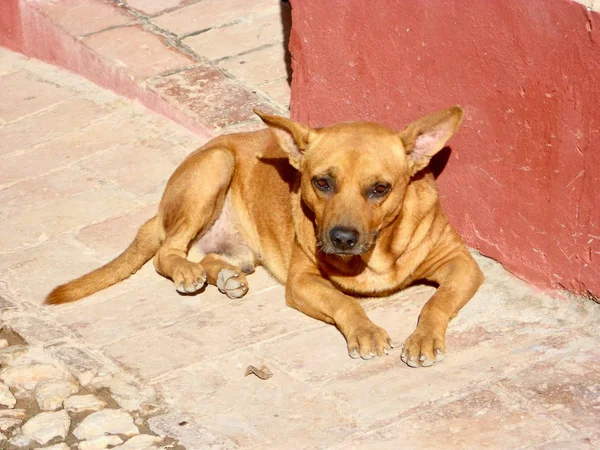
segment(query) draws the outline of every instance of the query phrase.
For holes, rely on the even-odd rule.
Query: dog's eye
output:
[[[389,186],[383,184],[379,184],[373,188],[373,192],[377,194],[382,194],[386,192],[388,190]]]
[[[390,191],[391,187],[389,184],[385,183],[378,183],[373,186],[371,190],[370,195],[372,198],[380,198],[384,196]]]
[[[323,177],[317,177],[312,180],[313,184],[317,189],[321,191],[326,192],[330,191],[331,187],[328,179]]]

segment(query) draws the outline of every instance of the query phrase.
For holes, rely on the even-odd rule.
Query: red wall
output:
[[[21,51],[23,44],[22,28],[21,24],[19,8],[19,0],[0,0],[0,47],[5,47],[17,51]]]
[[[444,208],[455,226],[470,245],[503,263],[509,270],[542,287],[563,287],[581,293],[600,295],[600,15],[588,11],[579,4],[566,0],[515,0],[493,1],[471,0],[293,0],[293,26],[290,47],[293,56],[292,117],[315,126],[357,119],[373,120],[398,128],[423,114],[455,104],[463,105],[468,113],[461,129],[451,142],[452,151],[447,166],[438,179]]]

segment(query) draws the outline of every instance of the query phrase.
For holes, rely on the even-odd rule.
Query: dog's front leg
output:
[[[347,342],[349,355],[354,358],[370,359],[376,355],[381,356],[388,353],[392,346],[391,339],[384,329],[374,324],[368,317],[357,299],[344,294],[335,288],[333,284],[322,276],[317,268],[297,245],[293,253],[286,285],[286,301],[287,305],[296,309],[311,317],[336,326],[344,336]]]
[[[447,260],[443,265],[439,266],[426,278],[439,284],[437,291],[424,306],[419,317],[417,327],[411,336],[404,342],[401,359],[411,367],[430,366],[443,359],[446,350],[445,339],[448,323],[473,296],[483,281],[483,274],[469,253],[465,250]]]

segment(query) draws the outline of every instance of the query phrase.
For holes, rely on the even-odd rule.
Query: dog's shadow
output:
[[[430,169],[436,179],[438,178],[445,168],[448,162],[452,152],[451,147],[445,147],[432,157],[429,166]]]
[[[271,166],[275,168],[279,175],[282,180],[287,183],[289,187],[291,192],[295,191],[297,188],[297,170],[292,167],[287,157],[273,158],[259,156],[258,159],[263,163]]]

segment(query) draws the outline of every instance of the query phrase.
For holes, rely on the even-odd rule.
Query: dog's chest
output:
[[[349,293],[353,293],[365,295],[370,295],[380,293],[385,293],[402,288],[410,282],[410,271],[399,268],[391,262],[389,264],[372,267],[366,264],[358,262],[351,264],[344,264],[326,265],[326,271],[329,279],[343,291]]]

